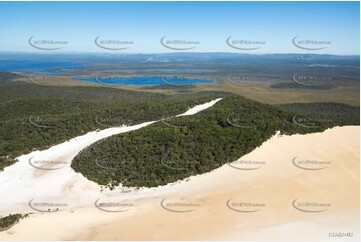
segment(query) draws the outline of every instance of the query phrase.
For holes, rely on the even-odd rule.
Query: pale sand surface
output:
[[[108,191],[101,193],[101,187],[95,183],[88,180],[79,173],[77,173],[70,167],[72,159],[83,149],[97,141],[112,135],[132,131],[150,125],[156,121],[152,121],[132,126],[115,127],[97,131],[93,131],[81,136],[76,137],[63,143],[53,146],[46,150],[32,152],[18,157],[18,162],[13,165],[6,168],[0,174],[0,215],[4,216],[13,213],[24,213],[33,211],[28,205],[29,200],[34,199],[34,202],[57,202],[66,203],[68,208],[81,207],[88,204],[93,204],[93,200],[97,199],[103,196],[114,196],[119,197],[119,192],[123,189],[120,187],[114,192]],[[179,116],[190,115],[195,114],[212,106],[222,99],[220,98],[209,102],[195,106]],[[152,196],[154,189],[143,189],[142,191],[131,194],[137,196]],[[34,168],[31,164],[34,164],[39,161],[45,161],[49,164],[36,164],[35,167],[39,167],[43,169]],[[44,170],[43,168],[47,169],[51,168],[53,170]],[[121,198],[125,194],[120,194]]]
[[[353,232],[353,238],[342,238],[342,240],[359,240],[359,180],[360,128],[356,126],[335,127],[322,133],[287,136],[275,136],[249,154],[239,160],[264,161],[262,165],[236,165],[243,168],[261,167],[255,170],[239,170],[226,165],[209,173],[192,177],[187,180],[172,185],[120,194],[118,190],[114,192],[106,192],[103,201],[108,201],[111,193],[115,200],[126,199],[134,205],[126,211],[118,213],[104,212],[94,207],[94,201],[97,194],[90,193],[91,189],[84,187],[79,183],[72,184],[70,190],[74,188],[89,193],[89,203],[83,206],[54,213],[36,213],[25,219],[6,232],[0,233],[0,240],[152,240],[314,240],[338,240],[328,238],[328,232]],[[296,198],[300,202],[310,202],[327,203],[331,205],[325,212],[311,213],[301,212],[293,207],[292,203]],[[265,204],[259,211],[247,213],[234,211],[227,207],[226,203],[230,198],[232,202],[248,202]],[[331,161],[323,170],[306,170],[298,168],[291,163],[295,156],[300,160]],[[200,206],[183,208],[165,207],[178,211],[184,211],[190,208],[195,209],[189,212],[170,212],[159,205],[164,198],[166,202],[184,202],[197,204]],[[250,210],[246,207],[232,207],[237,209]]]

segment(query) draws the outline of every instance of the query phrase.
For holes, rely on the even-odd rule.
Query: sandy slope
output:
[[[259,164],[235,164],[236,169],[227,164],[212,172],[190,178],[189,181],[157,188],[121,194],[119,189],[112,200],[107,195],[102,197],[103,201],[120,201],[125,198],[134,205],[126,211],[118,213],[101,211],[93,205],[97,195],[89,193],[91,189],[72,184],[78,189],[89,194],[89,203],[82,208],[70,209],[54,213],[37,213],[22,221],[7,232],[0,233],[0,239],[5,240],[35,239],[42,240],[60,240],[64,239],[89,240],[173,240],[228,240],[281,239],[298,240],[327,240],[330,232],[353,232],[353,238],[341,238],[345,240],[359,238],[359,180],[360,128],[355,126],[331,128],[322,133],[288,136],[275,136],[254,151],[239,160],[244,161],[263,161]],[[291,205],[296,198],[298,202],[328,203],[327,211],[313,213],[300,211]],[[304,170],[293,165],[292,160],[296,157],[296,161],[307,160],[331,162],[319,170]],[[239,212],[232,210],[253,211],[255,207],[236,206],[242,202],[262,204],[256,212]],[[184,202],[198,206],[168,206],[170,202]],[[308,210],[319,209],[314,207],[303,207],[296,202],[296,207]],[[319,168],[322,166],[302,165],[307,168]],[[236,168],[255,168],[260,167],[254,170],[241,170]],[[193,210],[189,212],[172,212],[168,210],[179,211]],[[162,200],[165,209],[161,206]]]
[[[34,202],[60,202],[66,204],[68,208],[78,207],[87,204],[95,198],[103,196],[117,196],[118,192],[109,192],[106,194],[100,192],[101,188],[96,183],[89,181],[80,174],[71,169],[70,165],[73,158],[84,148],[99,140],[110,136],[116,134],[132,131],[150,125],[156,121],[153,121],[127,127],[128,126],[110,128],[99,131],[93,131],[42,151],[35,151],[17,158],[18,162],[11,166],[0,172],[0,215],[7,215],[10,213],[20,212],[22,213],[34,211],[28,206],[28,202],[33,199]],[[197,105],[181,115],[191,115],[206,109],[212,106],[221,99],[217,99],[200,105]],[[45,162],[44,165],[37,162]],[[43,169],[34,168],[33,166],[41,168]]]

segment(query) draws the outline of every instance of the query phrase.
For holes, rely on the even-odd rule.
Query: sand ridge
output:
[[[135,206],[125,212],[115,213],[102,211],[94,207],[93,202],[71,211],[66,210],[55,213],[37,213],[22,221],[6,232],[0,234],[0,239],[11,240],[27,239],[50,240],[68,239],[73,240],[257,240],[311,240],[338,240],[329,236],[329,232],[352,232],[353,237],[343,237],[342,240],[359,240],[359,174],[360,130],[358,126],[333,127],[321,133],[302,135],[282,136],[276,135],[255,150],[239,159],[239,161],[264,161],[257,170],[241,170],[225,165],[209,173],[195,176],[176,184],[152,189],[152,196],[126,196]],[[319,165],[305,165],[300,161],[328,161],[326,169],[316,170],[306,170],[293,165],[294,157],[297,163],[308,168],[319,168]],[[244,168],[255,165],[239,162],[233,165]],[[306,203],[331,205],[322,207],[302,206]],[[302,212],[296,208],[307,210],[326,210],[321,212]],[[163,208],[161,201],[168,208],[185,212],[173,212]],[[191,206],[169,206],[183,202]],[[240,205],[245,203],[254,205],[253,207]],[[140,194],[150,192],[139,190]]]

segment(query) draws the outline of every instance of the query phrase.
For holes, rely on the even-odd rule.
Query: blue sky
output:
[[[273,53],[280,53],[351,54],[359,54],[360,50],[359,2],[0,2],[0,28],[1,34],[0,51],[45,52],[29,46],[28,40],[32,35],[36,39],[57,40],[68,41],[64,47],[56,52],[98,52],[121,53],[150,53],[177,52],[166,48],[160,44],[160,39],[164,36],[168,39],[195,41],[199,42],[192,51],[197,52]],[[98,36],[105,39],[128,41],[135,42],[128,49],[119,51],[108,51],[100,48],[94,44],[94,39]],[[321,50],[306,50],[295,47],[292,43],[292,39],[297,36],[303,40],[311,40],[330,41],[326,48]],[[235,40],[263,41],[261,48],[254,50],[240,50],[232,48],[226,44],[226,39],[230,36]]]

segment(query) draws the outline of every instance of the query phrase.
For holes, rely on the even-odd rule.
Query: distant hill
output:
[[[23,76],[13,73],[4,71],[0,71],[0,83],[12,81],[11,80],[18,78]]]

